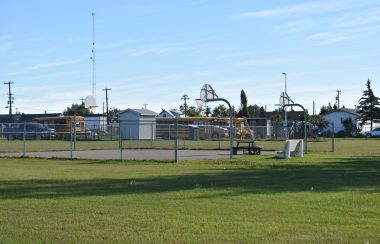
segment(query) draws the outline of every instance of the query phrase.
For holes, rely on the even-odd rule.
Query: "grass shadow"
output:
[[[245,194],[260,194],[265,193],[273,194],[287,192],[295,192],[310,191],[311,187],[317,192],[334,192],[350,190],[356,190],[380,193],[380,158],[362,158],[342,159],[339,163],[334,161],[316,164],[277,164],[227,169],[208,170],[203,173],[184,174],[171,176],[160,176],[137,179],[129,178],[107,179],[73,180],[58,180],[54,179],[42,180],[22,180],[0,181],[0,199],[41,198],[55,198],[89,196],[103,196],[129,194],[162,193],[189,190],[200,188],[211,190],[204,192],[201,197],[214,197],[218,195],[233,196]],[[230,188],[232,191],[223,191]]]

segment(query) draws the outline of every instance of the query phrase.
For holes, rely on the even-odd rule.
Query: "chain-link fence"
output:
[[[150,149],[164,150],[175,158],[174,150],[219,150],[229,152],[229,128],[227,123],[209,122],[187,122],[175,120],[165,121],[124,120],[114,124],[85,128],[83,124],[74,121],[70,124],[53,124],[23,123],[1,124],[0,139],[0,153],[17,153],[22,156],[29,156],[36,152],[48,152],[53,157],[60,157],[65,152],[64,157],[75,157],[75,152],[84,151],[94,152],[99,150],[120,151],[119,156],[123,158],[123,150],[130,150],[141,149],[146,151]],[[282,150],[286,136],[290,139],[303,138],[303,124],[292,127],[270,126],[251,126],[235,125],[233,132],[233,141],[246,140],[255,141],[255,145],[262,146],[264,150],[271,151]],[[321,138],[311,127],[307,129],[308,137],[308,150],[313,151],[333,151],[332,137]],[[145,151],[140,151],[143,155]]]

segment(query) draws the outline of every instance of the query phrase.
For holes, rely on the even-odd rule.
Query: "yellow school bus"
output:
[[[60,116],[58,117],[52,117],[32,118],[33,122],[35,122],[46,125],[49,127],[54,129],[56,133],[68,133],[73,132],[75,126],[75,131],[79,134],[84,133],[85,133],[85,126],[84,117],[80,116]],[[74,124],[75,121],[75,125]]]

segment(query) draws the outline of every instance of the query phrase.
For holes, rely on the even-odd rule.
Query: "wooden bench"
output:
[[[292,156],[299,157],[303,157],[303,140],[301,139],[297,139],[299,140],[286,140],[283,151],[280,151],[276,152],[276,157],[279,158],[284,158],[288,159]]]

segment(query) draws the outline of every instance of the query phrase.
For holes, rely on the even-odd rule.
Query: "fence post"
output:
[[[223,128],[219,125],[217,128],[218,128],[218,147],[220,151],[221,147],[221,135],[220,134],[221,132],[219,128]]]
[[[151,122],[151,150],[153,147],[154,133],[153,122]]]
[[[76,151],[76,113],[74,113],[74,151]]]
[[[23,137],[23,157],[27,156],[26,155],[26,122],[24,122],[24,126]]]
[[[175,144],[174,142],[175,146],[174,144],[175,150],[175,162],[178,162],[178,119],[176,116],[175,125],[176,130],[175,139]]]
[[[123,150],[122,145],[122,134],[121,127],[122,129],[121,125],[121,121],[119,121],[119,141],[120,157],[121,162],[123,159],[123,153],[122,148]]]
[[[335,138],[335,133],[334,122],[332,122],[332,152],[335,152],[335,139],[334,136]]]
[[[112,124],[110,125],[111,129],[111,135],[110,139],[112,142],[113,136],[113,128]]]
[[[183,126],[182,124],[182,131],[181,129],[182,133],[183,145],[183,149],[186,149],[186,130],[185,126],[186,127],[188,128],[188,135],[190,138],[190,128],[187,126],[189,125]]]
[[[72,141],[73,139],[72,136],[73,138],[72,133],[72,123],[70,120],[70,159],[72,159]]]

